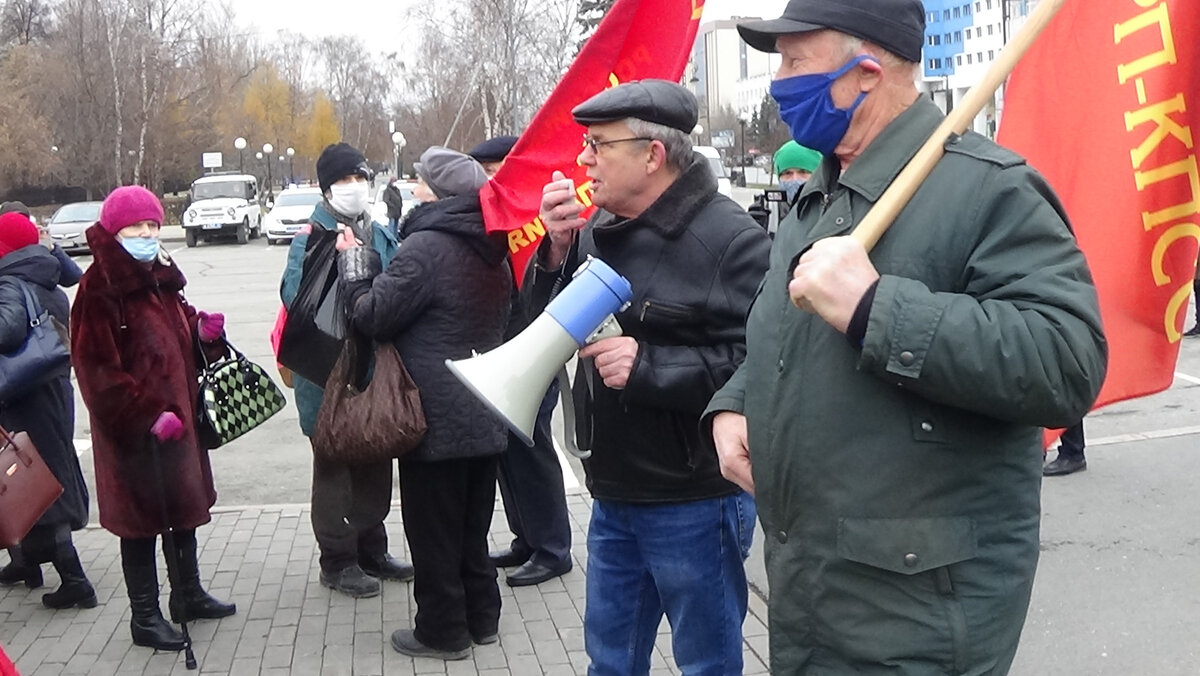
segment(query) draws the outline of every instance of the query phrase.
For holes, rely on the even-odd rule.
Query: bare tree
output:
[[[579,31],[577,50],[582,48],[583,44],[591,37],[604,17],[613,6],[616,0],[580,0],[576,20]]]
[[[581,0],[449,0],[409,15],[423,31],[415,60],[403,62],[395,52],[375,54],[356,37],[327,37],[315,42],[284,33],[270,43],[229,29],[238,24],[230,0],[220,4],[207,0],[0,0],[0,83],[0,144],[21,150],[0,155],[0,176],[8,186],[51,181],[85,188],[95,195],[131,180],[159,190],[188,184],[200,171],[200,153],[210,150],[232,151],[234,137],[246,136],[254,147],[269,141],[278,148],[296,147],[299,166],[314,159],[323,144],[338,137],[359,147],[378,165],[391,158],[388,119],[400,120],[411,153],[438,142],[464,148],[485,136],[518,132],[524,127],[567,68],[579,30],[575,23]],[[270,124],[249,102],[268,93],[272,96]],[[271,92],[260,91],[264,82],[273,82]]]
[[[27,45],[33,40],[45,38],[49,34],[52,18],[52,8],[49,0],[7,0],[0,9],[0,45],[15,42],[20,45]]]
[[[325,37],[318,43],[320,84],[329,93],[340,121],[343,140],[361,150],[369,158],[381,159],[391,156],[391,142],[387,135],[387,103],[391,98],[392,83],[387,74],[393,69],[388,65],[389,57],[371,55],[366,46],[359,38],[350,36]]]
[[[449,73],[457,86],[445,93],[453,98],[456,112],[446,133],[451,143],[465,146],[481,137],[520,133],[565,71],[574,53],[575,18],[579,0],[457,0],[449,5],[438,5],[436,14],[428,10],[418,16],[423,28],[423,45],[415,69],[421,105],[432,108],[444,102],[439,93],[439,81]]]

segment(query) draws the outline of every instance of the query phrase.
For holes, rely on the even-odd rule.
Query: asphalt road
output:
[[[1087,418],[1089,471],[1067,477],[1046,479],[1043,488],[1043,551],[1032,604],[1013,674],[1200,675],[1200,642],[1195,631],[1200,622],[1200,339],[1184,339],[1174,386],[1164,393],[1112,406]],[[188,250],[180,240],[166,242],[188,279],[187,298],[198,308],[225,312],[230,341],[253,360],[267,367],[273,363],[268,337],[279,305],[278,286],[288,247],[269,247],[262,238],[247,245],[207,244]],[[291,405],[256,431],[211,454],[219,495],[218,506],[306,503],[309,496],[311,452],[297,425],[295,407]],[[80,401],[75,433],[85,473],[93,486],[87,417]],[[568,483],[578,481],[582,470],[573,460]],[[734,196],[746,203],[751,192],[738,189]],[[750,567],[762,566],[756,556]]]

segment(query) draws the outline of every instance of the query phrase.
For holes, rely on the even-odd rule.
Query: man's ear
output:
[[[879,85],[883,78],[884,74],[884,70],[882,66],[876,59],[874,55],[865,52],[862,54],[871,58],[861,60],[857,65],[857,71],[859,75],[860,92],[869,92]]]
[[[646,164],[646,172],[649,176],[666,165],[667,152],[665,146],[661,140],[652,140],[649,147],[650,151]]]

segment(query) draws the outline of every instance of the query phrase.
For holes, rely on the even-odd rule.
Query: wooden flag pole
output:
[[[863,244],[867,252],[872,249],[944,154],[944,145],[950,135],[964,133],[973,119],[992,97],[1039,35],[1067,0],[1041,0],[1021,29],[1002,51],[999,57],[990,67],[981,81],[971,88],[962,100],[943,121],[900,173],[850,235]]]

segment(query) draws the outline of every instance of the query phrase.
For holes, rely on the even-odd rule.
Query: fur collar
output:
[[[717,180],[707,162],[702,156],[694,153],[692,162],[655,202],[640,215],[631,219],[625,219],[607,212],[602,212],[595,225],[597,234],[611,232],[634,226],[651,228],[661,233],[663,237],[670,239],[680,236],[699,212],[708,204],[717,193]]]
[[[163,290],[174,292],[181,291],[186,284],[186,278],[161,246],[158,259],[148,268],[131,257],[120,244],[117,238],[98,224],[93,224],[85,233],[95,261],[85,273],[85,278],[90,277],[96,291],[117,296],[125,296],[136,291],[156,287]]]

